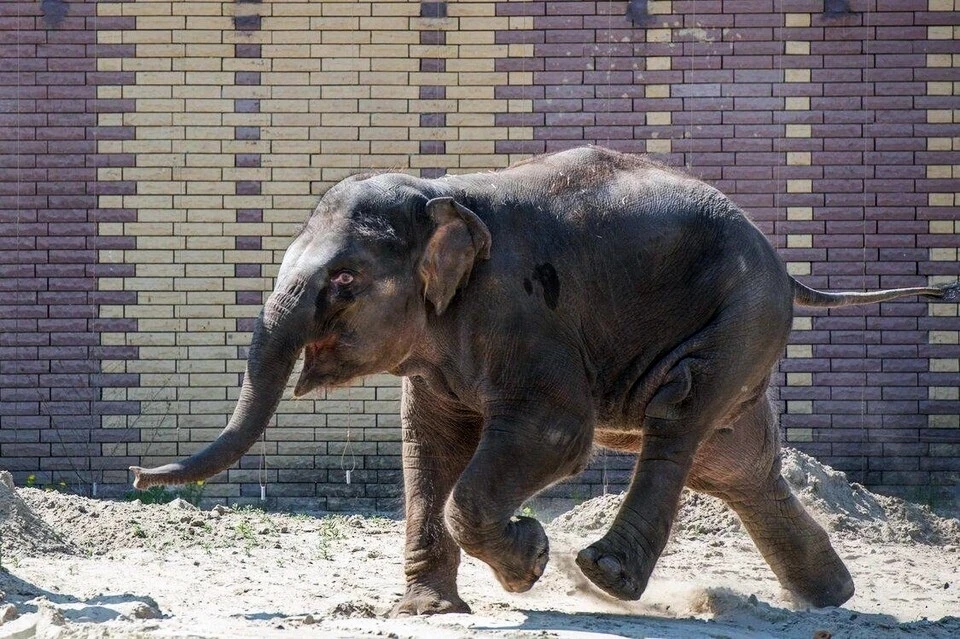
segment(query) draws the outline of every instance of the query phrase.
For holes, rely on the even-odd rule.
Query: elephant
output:
[[[839,606],[854,594],[853,580],[823,529],[806,512],[781,475],[778,425],[767,392],[772,372],[787,343],[795,306],[829,307],[880,302],[911,295],[951,301],[960,297],[960,284],[834,294],[811,289],[794,279],[764,235],[733,202],[706,183],[640,156],[590,146],[527,159],[502,170],[425,179],[395,172],[363,173],[346,178],[327,191],[285,253],[274,288],[256,321],[238,403],[228,424],[215,441],[185,460],[150,469],[132,467],[135,488],[197,481],[234,465],[262,434],[302,353],[303,363],[294,396],[385,371],[402,377],[401,413],[406,545],[404,563],[406,591],[392,613],[406,615],[470,611],[456,589],[461,550],[489,565],[504,590],[524,593],[542,576],[550,552],[547,536],[537,519],[516,514],[519,507],[539,490],[584,470],[595,446],[637,454],[637,464],[621,508],[607,532],[576,555],[578,568],[601,590],[623,600],[638,600],[667,541],[683,486],[721,498],[735,511],[782,585],[809,605]]]

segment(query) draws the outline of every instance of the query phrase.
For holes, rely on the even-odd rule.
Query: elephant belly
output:
[[[620,430],[607,430],[599,428],[595,431],[594,440],[595,445],[608,449],[623,452],[638,453],[640,450],[642,437],[640,432],[636,431],[631,432]]]

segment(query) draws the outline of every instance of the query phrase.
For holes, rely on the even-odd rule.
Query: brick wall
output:
[[[504,167],[515,159],[589,142],[650,154],[706,178],[744,207],[782,252],[792,272],[811,285],[833,289],[908,286],[956,279],[960,272],[957,208],[958,8],[952,0],[852,0],[849,15],[824,16],[820,0],[706,0],[645,3],[650,16],[639,26],[625,18],[626,2],[193,2],[142,0],[135,2],[8,2],[0,6],[0,46],[12,66],[0,70],[0,226],[0,350],[0,465],[44,483],[63,479],[78,491],[123,494],[129,463],[156,464],[197,450],[225,425],[235,401],[250,329],[291,235],[329,184],[362,168],[393,168],[425,176]],[[915,496],[950,495],[960,474],[960,322],[957,305],[907,301],[798,317],[778,382],[786,440],[872,484]],[[229,501],[257,501],[263,481],[271,502],[283,506],[395,508],[399,491],[398,383],[386,375],[309,400],[285,400],[264,440],[204,494]],[[603,454],[579,480],[550,489],[557,498],[581,498],[628,482],[632,460]]]

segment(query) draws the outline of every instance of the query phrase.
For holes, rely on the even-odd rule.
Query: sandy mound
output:
[[[818,521],[836,537],[885,542],[915,542],[933,545],[960,544],[960,520],[938,517],[926,507],[907,502],[901,499],[876,494],[856,483],[850,483],[844,473],[833,469],[794,449],[784,449],[782,457],[782,473],[798,497]]]
[[[28,554],[34,555],[55,552],[68,553],[73,551],[72,546],[33,512],[30,506],[23,501],[18,495],[9,472],[0,470],[0,545],[4,557]]]
[[[782,470],[784,476],[800,500],[816,519],[835,537],[878,542],[913,542],[933,545],[960,544],[960,520],[939,517],[927,508],[896,498],[875,494],[858,484],[849,482],[845,475],[796,450],[787,448],[782,452]],[[695,539],[710,536],[725,536],[741,531],[741,525],[736,515],[718,499],[684,489],[672,534],[675,539]],[[612,521],[623,499],[623,493],[594,498],[557,517],[552,524],[556,529],[577,534],[605,531]]]
[[[181,499],[159,505],[142,503],[138,501],[124,502],[101,501],[74,495],[25,488],[18,490],[24,505],[36,513],[54,530],[63,531],[75,547],[89,555],[107,555],[128,549],[145,549],[164,551],[173,549],[242,547],[246,553],[255,548],[276,545],[294,533],[313,533],[323,540],[339,539],[342,527],[366,527],[372,535],[399,526],[395,521],[379,518],[363,518],[332,515],[321,518],[311,516],[270,513],[254,508],[235,509],[219,505],[206,512]]]

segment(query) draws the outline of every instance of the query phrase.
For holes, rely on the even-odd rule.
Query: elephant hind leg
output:
[[[854,585],[848,570],[832,547],[827,533],[812,518],[793,493],[781,474],[778,435],[769,401],[761,400],[737,421],[729,431],[715,433],[699,450],[687,485],[692,488],[721,498],[736,512],[761,553],[784,587],[802,600],[815,606],[839,606],[854,594]]]

